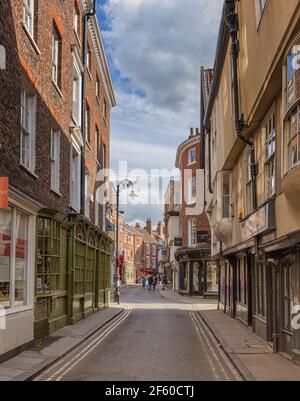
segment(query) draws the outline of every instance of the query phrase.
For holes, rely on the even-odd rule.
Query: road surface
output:
[[[232,381],[241,380],[240,376],[218,345],[198,314],[188,300],[181,302],[171,301],[162,297],[158,291],[150,292],[137,286],[127,287],[122,293],[121,300],[126,306],[126,312],[108,328],[94,336],[68,356],[40,376],[37,380],[70,381],[177,381]]]

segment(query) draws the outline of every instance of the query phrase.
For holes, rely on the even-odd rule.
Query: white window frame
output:
[[[197,244],[197,233],[196,218],[194,218],[188,220],[188,242],[190,247],[196,246]]]
[[[100,81],[98,76],[96,77],[95,90],[95,94],[97,99],[99,100],[100,96]]]
[[[72,117],[77,126],[81,126],[81,107],[82,87],[82,74],[79,66],[76,59],[75,55],[73,53],[73,77],[72,98]]]
[[[155,257],[156,257],[156,247],[154,244],[152,247],[152,256]]]
[[[150,245],[148,244],[146,244],[146,255],[150,255],[151,253]]]
[[[52,41],[52,81],[57,85],[55,86],[59,87],[59,67],[60,58],[59,60],[60,54],[61,38],[54,24],[53,28]]]
[[[81,153],[80,148],[74,140],[72,140],[70,150],[70,205],[74,210],[79,211],[80,209],[80,188],[81,176],[80,172],[81,160]]]
[[[197,151],[195,146],[194,148],[190,149],[188,153],[188,164],[189,166],[195,164],[197,161]]]
[[[21,93],[21,138],[20,161],[21,165],[29,171],[34,174],[35,169],[36,157],[35,153],[36,151],[36,95],[24,88]]]
[[[80,24],[80,13],[78,9],[77,8],[76,4],[74,4],[73,22],[73,27],[79,39],[79,34],[80,34],[79,30]]]
[[[229,172],[224,172],[222,175],[222,219],[229,219],[230,217],[230,208],[231,200],[230,181],[230,176]],[[228,193],[225,193],[225,179],[228,179]],[[225,206],[226,208],[226,212],[228,213],[225,213]]]
[[[275,119],[275,115],[273,112],[267,120],[264,128],[265,132],[265,159],[266,157],[265,166],[265,194],[267,199],[269,199],[275,194],[276,190],[276,161],[275,157],[276,149],[276,134]]]
[[[32,38],[34,38],[34,22],[35,4],[35,0],[23,0],[23,22],[25,27]]]
[[[266,5],[268,1],[269,0],[255,0],[256,18],[257,29],[258,29],[262,18],[264,14],[265,8],[266,10]]]
[[[51,132],[51,156],[50,154],[51,160],[51,190],[59,194],[60,194],[60,131],[58,130],[56,131],[52,129]]]
[[[10,203],[9,206],[11,209],[11,254],[9,266],[10,276],[10,297],[13,296],[10,300],[10,304],[9,308],[5,310],[6,315],[12,314],[28,310],[32,310],[33,308],[34,297],[33,296],[34,292],[35,256],[35,239],[36,223],[35,225],[36,216],[33,215],[19,206],[19,201],[17,206]],[[26,251],[27,255],[26,266],[26,305],[15,307],[15,294],[16,250],[17,215],[18,212],[27,216],[27,247]]]
[[[195,176],[188,178],[188,205],[192,205],[192,204],[196,203],[196,184],[197,186],[196,176]]]

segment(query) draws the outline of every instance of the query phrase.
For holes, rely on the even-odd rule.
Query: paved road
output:
[[[139,287],[129,287],[122,292],[122,302],[126,304],[128,309],[125,316],[111,328],[99,336],[92,339],[74,353],[44,374],[40,379],[45,380],[80,380],[115,381],[119,380],[134,381],[201,381],[240,380],[239,376],[230,362],[218,346],[197,313],[189,303],[178,303],[162,298],[158,292],[149,292]]]

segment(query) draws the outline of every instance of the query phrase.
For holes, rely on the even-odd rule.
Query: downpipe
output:
[[[251,172],[252,194],[252,205],[254,210],[256,210],[258,205],[257,202],[257,167],[254,143],[243,134],[246,125],[244,119],[244,115],[240,113],[239,102],[239,92],[238,69],[238,58],[240,49],[240,45],[238,39],[238,32],[239,28],[238,15],[235,11],[235,0],[231,0],[227,2],[232,4],[229,5],[230,11],[226,18],[226,23],[229,29],[229,33],[231,38],[231,53],[232,69],[233,77],[234,97],[233,102],[234,100],[235,123],[237,136],[245,143],[251,148]]]

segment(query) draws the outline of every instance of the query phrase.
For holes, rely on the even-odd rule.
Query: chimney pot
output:
[[[196,128],[196,134],[197,136],[200,135],[200,129],[198,128]]]
[[[190,128],[190,137],[193,137],[194,135],[194,128]]]

